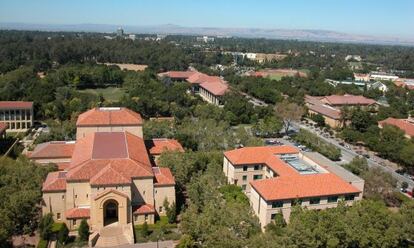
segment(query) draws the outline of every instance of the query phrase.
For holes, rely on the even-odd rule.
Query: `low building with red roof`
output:
[[[146,145],[150,155],[153,159],[155,162],[163,152],[169,151],[184,152],[184,148],[182,146],[178,141],[174,139],[160,138],[154,138],[154,139],[146,141]]]
[[[46,164],[50,163],[61,164],[66,164],[70,163],[75,145],[75,141],[53,141],[49,142],[43,143],[37,145],[33,151],[27,156],[34,161],[40,164]]]
[[[297,148],[290,146],[270,146],[266,147],[249,147],[228,151],[224,153],[223,171],[227,178],[229,184],[239,185],[249,198],[253,209],[260,221],[262,228],[272,221],[277,213],[281,213],[288,222],[290,215],[292,206],[299,204],[310,209],[323,209],[336,207],[339,201],[343,200],[347,205],[351,205],[354,201],[362,199],[364,184],[363,180],[349,172],[338,169],[336,169],[337,165],[331,164],[322,164],[313,158],[302,153]]]
[[[96,132],[127,131],[137,136],[142,137],[143,135],[142,130],[143,120],[140,114],[133,111],[129,109],[121,107],[97,107],[80,114],[76,123],[77,131],[77,139],[84,137],[86,134]]]
[[[346,94],[344,95],[318,96],[313,96],[305,95],[305,103],[308,109],[308,115],[315,115],[319,114],[323,116],[326,124],[333,128],[340,127],[342,126],[341,113],[341,109],[344,107],[350,108],[359,107],[363,109],[374,111],[377,109],[377,101],[367,98],[363,96],[351,95]],[[349,123],[349,120],[346,121]]]
[[[142,119],[139,114],[124,108],[114,108],[108,109],[96,108],[81,114],[78,119],[77,128],[92,128],[89,130],[81,129],[83,135],[78,135],[76,141],[67,142],[61,141],[44,143],[37,146],[29,156],[32,160],[41,163],[54,162],[63,170],[49,173],[42,187],[43,196],[42,213],[53,213],[56,222],[65,222],[71,230],[78,228],[81,219],[87,219],[92,230],[98,232],[105,226],[115,222],[122,225],[142,224],[145,220],[150,224],[154,223],[155,215],[166,215],[163,204],[166,199],[170,203],[175,202],[175,180],[169,168],[163,168],[155,167],[149,154],[157,154],[167,150],[184,150],[177,140],[161,139],[155,139],[152,146],[147,146],[140,132],[136,132],[135,128],[142,126]],[[128,233],[129,237],[133,237],[133,233]],[[124,230],[133,230],[131,227]]]
[[[33,110],[33,102],[19,101],[0,101],[0,123],[8,124],[7,132],[25,132],[32,127],[34,119]]]
[[[405,136],[405,137],[411,139],[413,136],[414,138],[414,119],[411,118],[407,119],[398,119],[390,117],[384,120],[378,122],[378,126],[382,129],[385,125],[389,125],[394,126],[398,128],[404,132]]]

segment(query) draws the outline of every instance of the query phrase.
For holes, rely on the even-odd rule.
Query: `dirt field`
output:
[[[147,65],[133,64],[124,64],[108,63],[103,63],[108,66],[114,65],[118,66],[121,70],[126,70],[139,71],[143,71],[148,67]]]

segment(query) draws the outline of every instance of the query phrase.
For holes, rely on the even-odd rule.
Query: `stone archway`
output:
[[[103,205],[103,213],[104,227],[113,223],[117,223],[119,220],[119,205],[117,201],[113,199],[108,199]]]

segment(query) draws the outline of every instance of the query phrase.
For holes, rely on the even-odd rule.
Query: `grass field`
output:
[[[124,90],[121,88],[112,87],[109,87],[105,88],[91,89],[79,90],[79,92],[82,92],[94,94],[98,96],[100,94],[102,94],[107,101],[110,101],[115,102],[120,100],[124,93]]]

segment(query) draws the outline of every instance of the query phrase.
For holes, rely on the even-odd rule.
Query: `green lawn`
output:
[[[281,80],[283,76],[282,75],[278,75],[274,74],[276,75],[271,75],[267,76],[272,80],[279,81]]]
[[[105,88],[89,89],[82,90],[79,90],[79,92],[82,92],[94,94],[98,96],[100,94],[102,94],[107,101],[110,101],[115,102],[120,100],[123,95],[125,91],[121,88],[113,87],[109,87]]]

